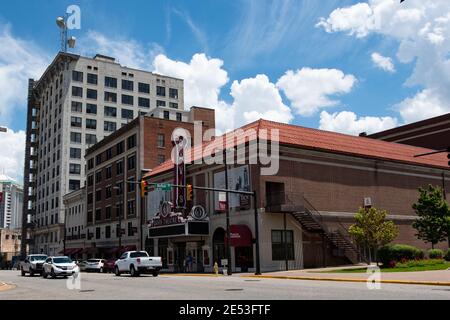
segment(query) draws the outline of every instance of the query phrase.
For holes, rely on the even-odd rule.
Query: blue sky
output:
[[[234,127],[261,117],[312,127],[355,134],[361,131],[376,131],[450,111],[450,93],[444,88],[448,82],[449,66],[450,31],[445,19],[450,12],[450,2],[446,0],[409,0],[400,5],[397,0],[274,0],[197,0],[183,1],[141,0],[119,1],[112,0],[80,1],[53,0],[41,1],[17,0],[0,3],[0,74],[0,92],[8,91],[8,81],[2,80],[2,71],[13,65],[18,78],[14,93],[0,101],[0,124],[5,125],[15,133],[25,128],[25,111],[26,77],[38,76],[41,69],[52,59],[59,49],[59,32],[55,24],[55,18],[64,13],[69,5],[78,5],[81,10],[81,30],[74,30],[70,33],[78,38],[78,45],[74,52],[90,55],[99,52],[112,55],[117,54],[121,63],[132,61],[137,56],[141,60],[135,66],[171,75],[188,77],[186,92],[188,102],[214,107],[226,119],[218,125],[224,130],[229,129],[224,123],[232,123]],[[23,70],[31,65],[35,67],[31,73]],[[435,80],[431,74],[437,71],[441,74]],[[429,59],[430,55],[439,57],[437,62]],[[156,61],[159,54],[164,57]]]

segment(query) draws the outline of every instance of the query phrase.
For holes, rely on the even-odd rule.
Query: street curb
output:
[[[275,279],[298,280],[302,280],[325,281],[348,282],[357,282],[361,283],[362,282],[367,283],[367,279],[362,279],[340,278],[331,278],[313,277],[291,276],[280,276],[260,275],[258,276],[255,275],[251,276],[241,276],[247,278],[260,278]],[[420,281],[396,280],[379,280],[379,283],[396,284],[424,285],[439,286],[450,286],[450,282],[442,282]]]
[[[9,284],[2,282],[0,282],[0,292],[2,292],[13,289],[17,286],[10,284]]]
[[[192,276],[195,277],[223,277],[223,275],[219,274],[220,275],[210,274],[159,274],[162,276],[169,276],[186,277]]]

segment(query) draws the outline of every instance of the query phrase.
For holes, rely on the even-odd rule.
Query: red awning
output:
[[[73,255],[80,253],[82,250],[83,252],[83,248],[75,248],[68,254]]]
[[[244,225],[231,225],[230,228],[230,239],[231,237],[230,245],[234,247],[247,247],[252,246],[253,241],[252,240],[252,235],[251,231],[248,226]],[[225,234],[225,243],[227,242],[227,238]]]
[[[122,248],[121,247],[120,253],[123,253],[129,251],[136,251],[137,249],[136,245],[128,245],[130,246],[126,246]]]
[[[84,249],[80,252],[82,253],[86,253],[91,254],[96,252],[96,248],[92,247],[89,247]]]

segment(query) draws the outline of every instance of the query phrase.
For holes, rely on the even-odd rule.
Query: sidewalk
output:
[[[370,274],[362,273],[333,273],[333,270],[351,268],[361,268],[362,264],[356,266],[342,267],[300,270],[284,271],[264,273],[260,276],[256,276],[248,274],[242,276],[249,277],[283,279],[302,280],[333,281],[362,282],[366,282]],[[437,270],[437,271],[403,272],[381,273],[381,283],[409,284],[430,285],[450,286],[450,270]],[[327,273],[321,273],[324,271],[330,271]]]

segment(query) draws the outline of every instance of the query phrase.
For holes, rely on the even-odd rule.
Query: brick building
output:
[[[196,107],[192,107],[190,112],[184,111],[182,118],[172,119],[163,115],[154,114],[142,115],[87,150],[85,158],[86,164],[86,224],[85,228],[86,238],[84,249],[81,253],[89,257],[115,257],[120,250],[140,248],[144,249],[147,236],[147,229],[141,227],[145,220],[141,215],[141,201],[138,182],[147,170],[157,166],[170,158],[172,150],[172,134],[176,128],[182,128],[193,134],[194,130],[194,121],[203,122],[203,130],[214,129],[214,110]],[[123,213],[119,220],[119,212]],[[122,230],[121,238],[119,230]]]
[[[381,140],[428,148],[433,149],[442,149],[450,147],[450,113],[440,116],[405,125],[388,130],[368,135],[368,137]]]
[[[419,158],[413,156],[430,150],[422,148],[359,137],[260,120],[243,127],[244,133],[236,131],[238,139],[226,138],[236,146],[247,144],[247,162],[228,168],[230,188],[257,192],[259,217],[261,270],[265,271],[303,268],[340,264],[359,261],[364,252],[355,247],[347,233],[348,227],[354,220],[354,216],[359,207],[372,206],[387,210],[390,218],[399,226],[400,233],[395,242],[409,244],[424,248],[431,247],[416,238],[411,223],[416,217],[411,205],[417,200],[419,187],[429,184],[443,186],[448,199],[449,195],[450,172],[445,154],[440,154]],[[193,271],[211,271],[215,261],[220,264],[225,257],[226,223],[221,196],[217,192],[194,190],[193,201],[188,204],[188,210],[196,204],[204,207],[208,216],[204,221],[208,226],[201,230],[191,229],[192,217],[173,213],[169,216],[162,216],[161,202],[172,200],[170,191],[156,190],[148,194],[147,209],[150,236],[153,240],[153,252],[163,257],[166,270],[182,271],[185,257],[190,254],[194,260]],[[231,223],[232,268],[237,271],[247,268],[251,271],[255,269],[255,231],[254,202],[247,196],[230,195]],[[279,157],[273,156],[272,161],[279,160],[279,171],[273,175],[261,175],[262,165],[249,162],[248,151],[257,136],[260,142],[269,139],[274,129],[279,131]],[[186,183],[201,186],[224,188],[224,165],[200,163],[186,165]],[[145,176],[152,182],[173,182],[173,163],[169,160]],[[199,146],[190,151],[197,160],[202,154]],[[439,244],[442,248],[447,248],[447,242]],[[219,143],[222,137],[217,137],[213,143]],[[265,130],[269,131],[269,138],[263,134]],[[211,143],[204,143],[203,149]]]

